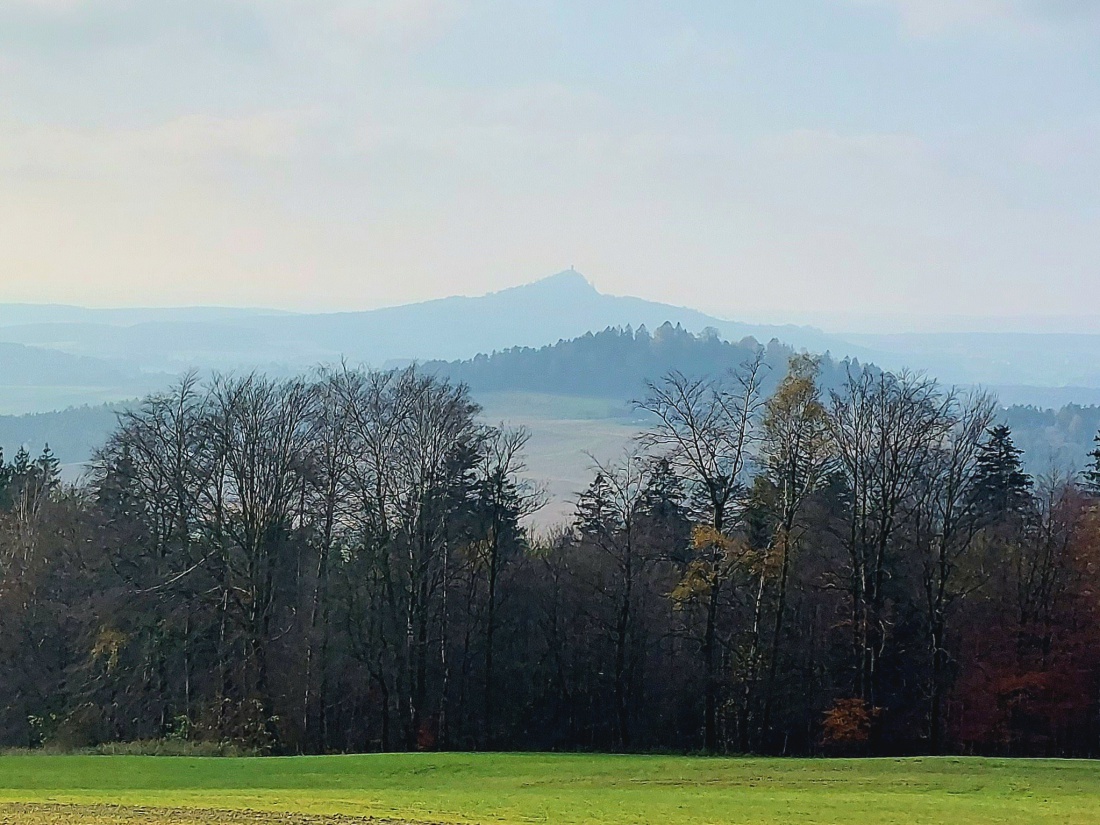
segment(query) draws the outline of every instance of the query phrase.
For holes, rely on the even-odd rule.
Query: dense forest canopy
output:
[[[736,343],[723,339],[715,329],[707,329],[697,335],[667,321],[651,332],[645,327],[613,327],[539,348],[517,347],[457,362],[427,362],[423,367],[469,386],[473,392],[526,390],[549,393],[635,399],[643,393],[648,380],[674,370],[693,377],[716,376],[762,355],[764,368],[761,375],[766,387],[775,387],[796,350],[774,339],[764,346],[750,336]],[[842,384],[849,370],[861,371],[859,360],[834,361],[827,353],[820,360],[821,383],[829,388]]]
[[[38,411],[62,406],[135,398],[167,384],[166,378],[192,366],[210,370],[253,369],[285,374],[346,359],[380,368],[408,360],[463,359],[516,346],[536,348],[606,328],[647,327],[653,333],[667,321],[697,332],[710,328],[730,342],[751,336],[762,343],[777,339],[799,350],[855,357],[895,371],[905,366],[927,369],[948,383],[990,386],[1005,403],[1057,407],[1070,403],[1100,404],[1100,335],[1067,333],[1062,324],[1045,332],[944,332],[869,334],[834,328],[829,332],[807,326],[754,324],[729,320],[692,309],[600,292],[579,273],[569,270],[544,279],[476,297],[454,297],[360,312],[298,313],[207,307],[164,309],[84,309],[79,307],[0,304],[0,387],[6,373],[36,391],[21,400],[0,396],[0,411]],[[80,360],[85,377],[66,388],[57,384]],[[27,364],[52,362],[55,368],[25,377]],[[876,325],[896,326],[880,318]]]
[[[526,518],[543,503],[524,466],[525,431],[484,425],[466,386],[419,367],[385,371],[330,370],[290,380],[253,375],[184,381],[123,414],[82,486],[60,484],[56,457],[21,451],[0,467],[0,744],[85,746],[114,741],[169,738],[226,743],[270,753],[442,748],[703,750],[718,752],[895,754],[941,752],[1095,756],[1100,750],[1100,441],[1083,476],[1032,478],[989,396],[952,390],[919,375],[845,369],[842,380],[824,361],[796,355],[776,369],[770,347],[713,376],[667,372],[637,396],[648,427],[628,452],[594,467],[569,526],[532,536]]]

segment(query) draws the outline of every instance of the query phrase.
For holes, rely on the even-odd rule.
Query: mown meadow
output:
[[[661,756],[444,754],[387,754],[382,755],[248,759],[20,755],[0,757],[0,823],[91,823],[95,825],[206,825],[227,822],[311,825],[373,821],[409,823],[591,823],[601,825],[736,823],[871,823],[889,825],[1016,823],[1074,825],[1100,822],[1100,763],[1067,760],[933,759],[823,760],[698,758]]]

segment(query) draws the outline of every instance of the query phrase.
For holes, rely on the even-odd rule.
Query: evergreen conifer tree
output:
[[[658,522],[688,521],[685,503],[685,495],[682,482],[673,470],[668,458],[661,458],[653,465],[641,497],[641,508],[647,517]]]
[[[3,449],[0,447],[0,510],[7,509],[11,504],[11,490],[12,472],[11,468],[5,461]]]
[[[1100,432],[1098,432],[1095,438],[1095,447],[1089,454],[1090,461],[1084,473],[1083,486],[1086,492],[1093,496],[1100,497]]]
[[[21,446],[7,469],[8,496],[12,502],[17,501],[28,490],[33,492],[36,488],[36,470],[30,455],[25,446]]]
[[[14,478],[26,478],[31,474],[32,464],[30,455],[25,446],[21,446],[17,452],[10,468],[11,474]]]
[[[41,492],[49,492],[59,486],[61,479],[60,462],[47,442],[42,452],[34,464]]]
[[[137,517],[141,512],[140,493],[138,487],[136,466],[130,445],[123,442],[120,449],[103,453],[102,474],[96,485],[96,500],[108,524],[123,524]]]
[[[649,473],[639,503],[639,508],[646,531],[654,544],[663,547],[670,558],[679,563],[686,564],[690,557],[691,517],[687,507],[682,481],[676,474],[667,458],[661,458],[653,466]]]
[[[997,425],[988,430],[988,438],[981,447],[971,487],[970,503],[979,519],[990,522],[997,521],[1013,515],[1019,516],[1025,513],[1031,500],[1033,480],[1023,469],[1021,458],[1023,451],[1016,447],[1013,441],[1010,428],[1005,425]]]
[[[613,534],[622,527],[621,519],[610,504],[613,493],[603,472],[598,472],[586,490],[578,496],[574,522],[575,527],[582,536],[590,538]]]

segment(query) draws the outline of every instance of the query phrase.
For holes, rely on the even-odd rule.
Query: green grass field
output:
[[[876,823],[952,823],[1012,823],[1016,825],[1100,823],[1100,763],[1077,761],[1023,761],[968,759],[832,760],[713,759],[649,756],[493,755],[424,754],[264,759],[227,759],[27,755],[0,757],[0,823],[204,823],[225,822],[302,823],[382,821],[448,823],[597,823],[608,825],[714,823]]]

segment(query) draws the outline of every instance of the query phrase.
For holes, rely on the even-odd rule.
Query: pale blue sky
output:
[[[364,308],[456,293],[475,294],[540,277],[574,264],[604,291],[688,304],[733,317],[800,320],[849,310],[896,315],[1069,315],[1091,312],[1100,275],[1100,0],[800,0],[579,2],[464,0],[0,0],[0,301],[59,301],[92,304],[253,304],[297,308]]]

